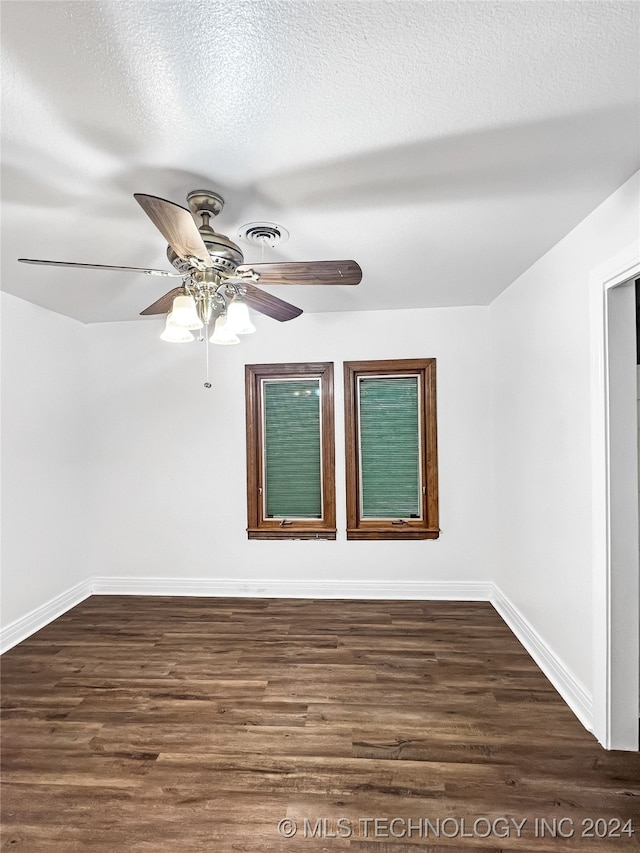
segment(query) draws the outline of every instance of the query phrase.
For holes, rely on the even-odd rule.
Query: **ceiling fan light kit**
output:
[[[177,324],[173,321],[172,312],[168,313],[165,328],[160,336],[161,340],[173,343],[188,343],[194,340],[194,335],[187,329]]]
[[[217,318],[215,322],[213,335],[209,338],[210,342],[214,344],[226,346],[239,344],[240,340],[234,331],[230,328],[225,316],[221,314]]]
[[[237,335],[253,334],[256,330],[251,320],[249,310],[246,304],[240,296],[236,296],[231,302],[227,309],[227,316],[226,325]]]
[[[218,215],[224,207],[223,197],[211,190],[195,190],[186,195],[189,209],[155,196],[137,193],[134,197],[168,243],[167,256],[176,272],[124,266],[112,266],[19,258],[22,263],[89,269],[100,269],[139,272],[148,275],[183,277],[182,286],[174,288],[142,311],[141,315],[167,314],[165,329],[160,336],[164,342],[185,343],[195,339],[192,331],[201,330],[198,340],[223,345],[240,343],[238,336],[255,332],[248,307],[282,322],[298,317],[303,310],[256,287],[256,283],[270,285],[305,285],[309,284],[358,285],[363,273],[354,260],[338,261],[294,262],[245,264],[242,249],[226,236],[214,231],[209,220]],[[282,226],[267,222],[255,222],[241,227],[239,237],[248,243],[273,246],[288,239],[289,233]],[[206,345],[206,388],[210,388],[208,350]],[[209,326],[213,326],[213,334],[209,336]]]
[[[170,317],[172,323],[185,329],[192,330],[197,330],[202,328],[204,324],[202,319],[198,315],[196,304],[192,296],[188,294],[181,295],[175,297],[173,302],[172,309],[167,316],[167,321]]]

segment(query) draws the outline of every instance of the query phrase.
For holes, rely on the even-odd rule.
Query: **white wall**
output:
[[[86,579],[91,570],[87,562],[87,447],[84,358],[87,329],[81,324],[2,292],[1,296],[2,358],[2,624],[6,626]]]
[[[591,378],[589,308],[589,273],[639,239],[640,175],[635,175],[495,300],[490,307],[493,366],[495,434],[495,580],[569,671],[591,692],[593,652],[592,638],[591,455]]]
[[[202,344],[174,345],[160,342],[161,321],[104,324],[91,327],[91,501],[94,519],[91,559],[92,573],[97,576],[303,580],[313,581],[390,582],[485,580],[489,574],[490,485],[491,481],[488,308],[469,308],[306,315],[284,324],[258,316],[258,332],[235,347],[211,347],[213,389],[203,389],[204,352]],[[435,356],[437,361],[441,539],[434,541],[406,542],[346,542],[345,534],[342,360]],[[336,380],[336,444],[338,541],[247,541],[246,523],[244,364],[311,360],[334,361]]]

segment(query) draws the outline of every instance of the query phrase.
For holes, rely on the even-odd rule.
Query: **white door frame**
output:
[[[635,390],[635,346],[630,356],[631,335],[635,343],[635,311],[632,307],[633,280],[640,275],[640,247],[635,243],[607,264],[593,271],[590,277],[592,459],[593,701],[593,733],[606,749],[638,750],[640,639],[638,548],[638,491],[637,430],[630,434],[627,394],[633,398],[634,413],[632,420],[636,423],[636,396],[629,386],[632,366]]]

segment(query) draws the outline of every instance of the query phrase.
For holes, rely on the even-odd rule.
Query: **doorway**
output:
[[[593,503],[594,674],[593,685],[594,734],[606,749],[638,750],[640,679],[640,594],[638,498],[638,434],[636,350],[636,279],[640,273],[640,260],[635,246],[635,258],[612,265],[607,272],[600,271],[592,276],[592,320]]]

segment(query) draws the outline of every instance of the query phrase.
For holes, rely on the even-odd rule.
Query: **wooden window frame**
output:
[[[245,366],[247,481],[248,538],[259,540],[302,539],[336,539],[334,391],[333,363],[325,362],[311,363],[257,364]],[[320,413],[321,421],[321,455],[322,473],[321,478],[323,517],[319,519],[272,519],[264,517],[263,500],[263,427],[261,382],[265,379],[290,379],[295,378],[319,378],[321,382]]]
[[[347,540],[410,540],[437,539],[439,535],[436,390],[436,358],[423,359],[410,359],[351,361],[344,363],[345,446],[346,456]],[[421,498],[421,519],[361,519],[360,514],[360,476],[358,406],[358,378],[363,377],[399,376],[401,375],[417,375],[420,389],[421,423],[421,474],[423,486]]]

